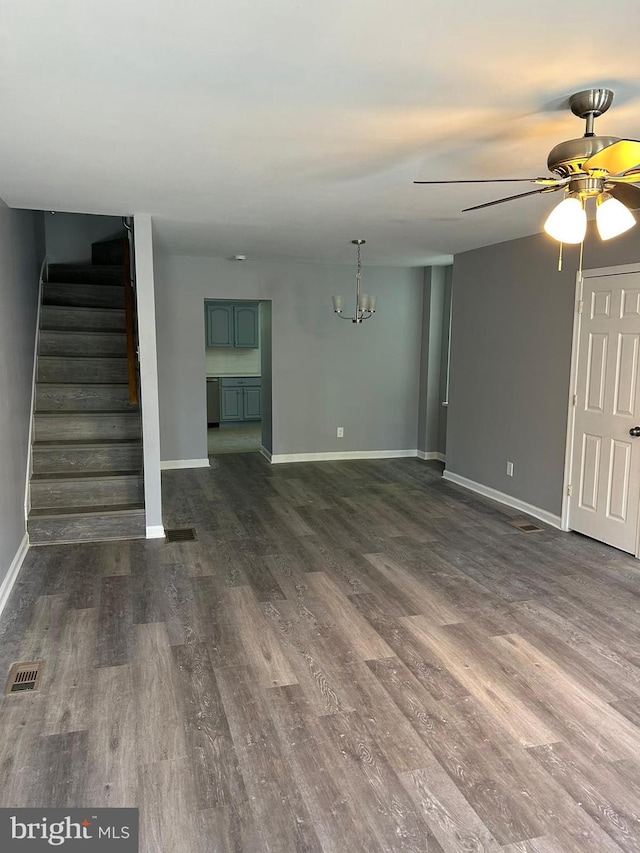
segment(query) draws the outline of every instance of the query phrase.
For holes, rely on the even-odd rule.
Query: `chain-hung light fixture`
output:
[[[343,296],[332,296],[334,312],[344,319],[350,320],[357,325],[364,320],[368,319],[375,313],[376,307],[376,297],[361,293],[361,271],[362,267],[361,258],[361,246],[367,242],[363,239],[355,239],[350,242],[357,246],[357,262],[356,281],[355,308],[353,316],[347,316],[342,313],[343,309]]]

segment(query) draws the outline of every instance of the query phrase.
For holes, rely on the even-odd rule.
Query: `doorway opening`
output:
[[[209,456],[232,453],[262,452],[269,459],[272,451],[271,387],[271,300],[207,300],[204,304],[207,423],[207,448]]]

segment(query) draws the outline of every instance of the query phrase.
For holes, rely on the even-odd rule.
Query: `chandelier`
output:
[[[364,320],[368,319],[375,313],[376,305],[376,297],[361,293],[361,246],[367,242],[363,239],[355,239],[350,242],[357,246],[357,260],[356,283],[354,316],[347,316],[342,313],[343,309],[343,296],[332,296],[334,312],[344,319],[350,320],[357,325]]]

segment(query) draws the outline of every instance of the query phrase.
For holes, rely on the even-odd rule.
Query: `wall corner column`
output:
[[[154,265],[152,219],[149,214],[135,214],[134,219],[134,252],[135,262],[141,398],[146,528],[147,538],[163,538],[160,451],[159,405],[155,305]]]

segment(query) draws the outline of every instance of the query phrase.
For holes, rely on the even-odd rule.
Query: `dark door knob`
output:
[[[632,427],[629,431],[629,435],[633,437],[640,437],[640,426]]]

